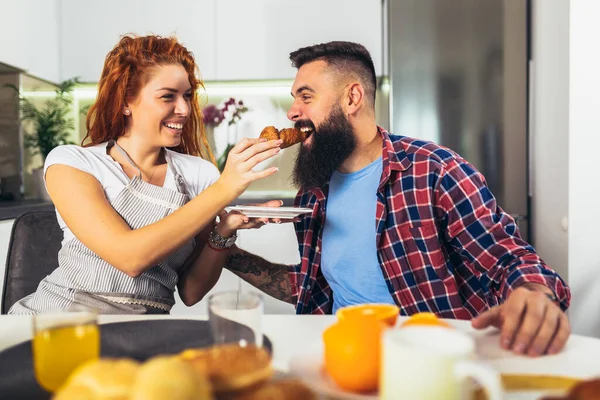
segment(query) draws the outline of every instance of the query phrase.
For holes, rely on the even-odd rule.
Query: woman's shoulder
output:
[[[71,156],[76,155],[83,157],[90,157],[102,152],[102,148],[106,149],[105,148],[106,144],[104,143],[97,145],[84,147],[79,145],[74,144],[70,144],[60,145],[51,150],[47,157],[67,157]]]
[[[46,170],[50,166],[56,164],[64,164],[89,172],[96,163],[98,156],[103,153],[101,148],[103,144],[93,146],[85,147],[77,145],[70,144],[66,145],[60,145],[56,147],[47,155],[44,166]]]

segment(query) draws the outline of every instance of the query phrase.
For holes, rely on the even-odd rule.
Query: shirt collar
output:
[[[377,126],[377,129],[382,138],[382,155],[383,171],[380,183],[380,187],[384,185],[388,181],[392,171],[404,171],[411,167],[412,164],[405,152],[404,147],[400,141],[392,143],[388,133],[384,128]],[[324,200],[327,194],[328,188],[328,184],[323,188],[316,188],[308,190],[316,197],[318,201]]]

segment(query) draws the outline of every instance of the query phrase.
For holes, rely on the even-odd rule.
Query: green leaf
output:
[[[227,160],[228,155],[231,150],[235,145],[233,144],[228,144],[222,155],[218,158],[217,163],[218,168],[221,172],[224,170]]]
[[[32,122],[32,130],[24,134],[24,146],[34,154],[41,154],[44,160],[51,150],[60,145],[74,143],[67,139],[75,128],[74,120],[68,116],[71,111],[71,106],[73,102],[72,92],[79,82],[79,78],[75,77],[64,81],[58,84],[58,88],[55,91],[55,97],[45,101],[43,106],[37,106],[28,99],[21,96],[17,86],[9,84],[3,86],[13,90],[18,97],[21,114],[21,122]]]

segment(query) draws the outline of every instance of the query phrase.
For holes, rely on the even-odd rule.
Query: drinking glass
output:
[[[100,334],[97,322],[97,314],[89,311],[76,311],[74,312],[56,312],[39,314],[33,317],[33,332],[32,351],[35,376],[39,384],[49,392],[55,392],[66,380],[73,370],[86,361],[98,359],[100,351]]]
[[[243,347],[251,344],[261,347],[263,343],[262,324],[262,316],[264,308],[264,303],[260,294],[252,292],[228,291],[211,295],[208,302],[209,322],[215,344],[236,343]]]

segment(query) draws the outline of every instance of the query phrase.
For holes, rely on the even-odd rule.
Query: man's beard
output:
[[[345,160],[352,154],[356,147],[356,141],[353,128],[339,106],[336,106],[317,130],[310,120],[299,121],[295,124],[296,128],[309,127],[313,129],[311,146],[301,145],[292,174],[292,182],[298,187],[304,190],[324,187],[329,181],[334,171],[338,169]]]

